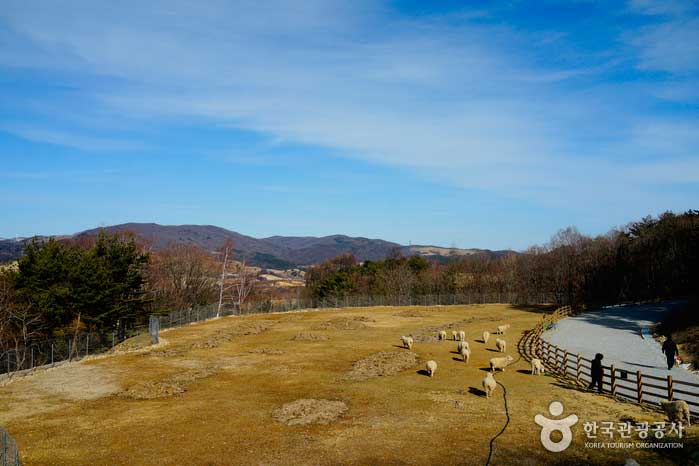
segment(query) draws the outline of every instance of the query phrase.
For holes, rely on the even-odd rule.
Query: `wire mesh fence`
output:
[[[12,375],[33,370],[40,367],[50,367],[62,362],[78,360],[88,356],[103,353],[109,350],[126,339],[141,333],[143,329],[138,326],[127,331],[102,333],[94,332],[86,332],[38,341],[34,341],[27,345],[18,344],[14,345],[5,345],[0,351],[0,374]]]
[[[498,303],[520,305],[530,304],[561,303],[561,297],[551,293],[523,296],[519,296],[512,293],[489,293],[465,294],[438,294],[395,296],[376,295],[352,295],[322,299],[308,298],[272,299],[246,302],[242,305],[220,307],[216,304],[196,308],[174,311],[167,314],[160,315],[160,328],[164,329],[177,327],[191,323],[229,315],[240,315],[295,311],[309,309],[329,309],[359,307],[390,306],[428,306],[451,305],[492,304]]]
[[[0,466],[20,466],[20,455],[15,441],[6,430],[0,427]]]

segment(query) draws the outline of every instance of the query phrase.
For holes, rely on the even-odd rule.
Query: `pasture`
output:
[[[0,386],[0,422],[17,440],[25,466],[126,465],[481,465],[487,462],[492,438],[501,431],[507,420],[501,385],[488,400],[480,389],[490,358],[505,355],[496,351],[494,334],[486,345],[480,341],[483,330],[493,333],[498,325],[511,324],[503,338],[515,362],[494,377],[506,387],[509,426],[493,443],[492,465],[589,464],[621,464],[630,456],[643,465],[688,464],[687,456],[697,444],[697,426],[684,433],[685,451],[602,449],[585,448],[584,421],[647,422],[666,421],[663,414],[582,390],[554,377],[529,375],[530,364],[518,357],[517,344],[522,332],[533,327],[549,309],[503,305],[380,307],[229,317],[163,332],[161,345],[148,348],[145,336],[126,342],[114,353],[20,377]],[[542,448],[534,415],[545,414],[551,401],[559,401],[565,406],[564,416],[573,413],[579,417],[571,447],[561,453],[551,453]],[[464,330],[472,352],[468,365],[456,354],[457,342],[451,340],[451,330]],[[435,360],[439,366],[433,378],[424,373],[426,360]],[[412,335],[415,341],[412,351],[401,346],[400,335]],[[449,341],[437,341],[438,330],[447,330]]]

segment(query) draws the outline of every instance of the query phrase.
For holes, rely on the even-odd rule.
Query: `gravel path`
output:
[[[574,354],[578,353],[591,360],[598,351],[604,355],[603,364],[609,367],[612,363],[616,368],[625,369],[634,374],[640,370],[643,374],[666,378],[669,374],[676,380],[699,384],[699,375],[677,367],[668,372],[665,358],[660,344],[648,335],[642,335],[642,329],[650,327],[662,319],[665,313],[678,306],[678,302],[661,303],[608,308],[598,311],[585,313],[562,320],[553,329],[546,332],[542,337],[547,341],[569,351]],[[676,394],[675,399],[683,399],[699,403],[699,396]],[[678,388],[699,393],[699,388],[674,385]],[[649,380],[646,382],[664,386],[663,382]],[[699,407],[690,407],[693,412],[699,411]],[[609,373],[605,370],[605,383]],[[654,401],[658,401],[657,397],[649,397]],[[635,374],[632,378],[635,384]]]

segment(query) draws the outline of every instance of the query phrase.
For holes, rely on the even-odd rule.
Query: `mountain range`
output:
[[[139,240],[148,244],[156,251],[174,243],[194,245],[212,253],[220,249],[226,241],[231,240],[237,256],[246,256],[250,264],[262,267],[280,269],[311,265],[342,254],[351,253],[360,261],[383,259],[396,249],[406,256],[418,255],[444,261],[454,257],[476,255],[500,256],[511,251],[494,251],[479,249],[446,248],[437,246],[405,245],[383,240],[337,235],[314,237],[274,236],[259,239],[219,227],[210,225],[161,225],[153,223],[128,223],[87,230],[76,234],[71,237],[95,236],[101,231],[110,232],[129,232],[134,234]],[[16,259],[21,255],[24,244],[29,238],[0,240],[0,263]]]

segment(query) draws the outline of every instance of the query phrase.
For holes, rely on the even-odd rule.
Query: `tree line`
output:
[[[451,294],[516,296],[523,302],[529,297],[552,296],[560,303],[591,303],[649,299],[660,297],[695,295],[699,285],[697,271],[699,264],[699,211],[691,210],[682,214],[668,212],[656,217],[649,217],[596,237],[585,236],[573,227],[560,230],[544,245],[533,246],[520,253],[510,252],[499,257],[483,254],[454,258],[445,264],[420,257],[401,257],[398,250],[384,260],[359,263],[350,255],[344,255],[324,262],[310,269],[307,274],[306,293],[316,299],[341,298],[350,295],[385,295],[403,298],[427,294]]]
[[[129,329],[146,323],[149,315],[192,308],[217,302],[222,306],[241,305],[251,295],[255,282],[244,262],[234,260],[234,251],[231,244],[223,245],[229,252],[224,263],[219,256],[190,245],[172,244],[157,252],[128,234],[110,234],[102,232],[98,236],[63,239],[36,240],[28,243],[18,263],[11,266],[0,266],[0,353],[28,345],[33,341],[73,335],[88,331],[102,333],[117,332],[122,335]]]

